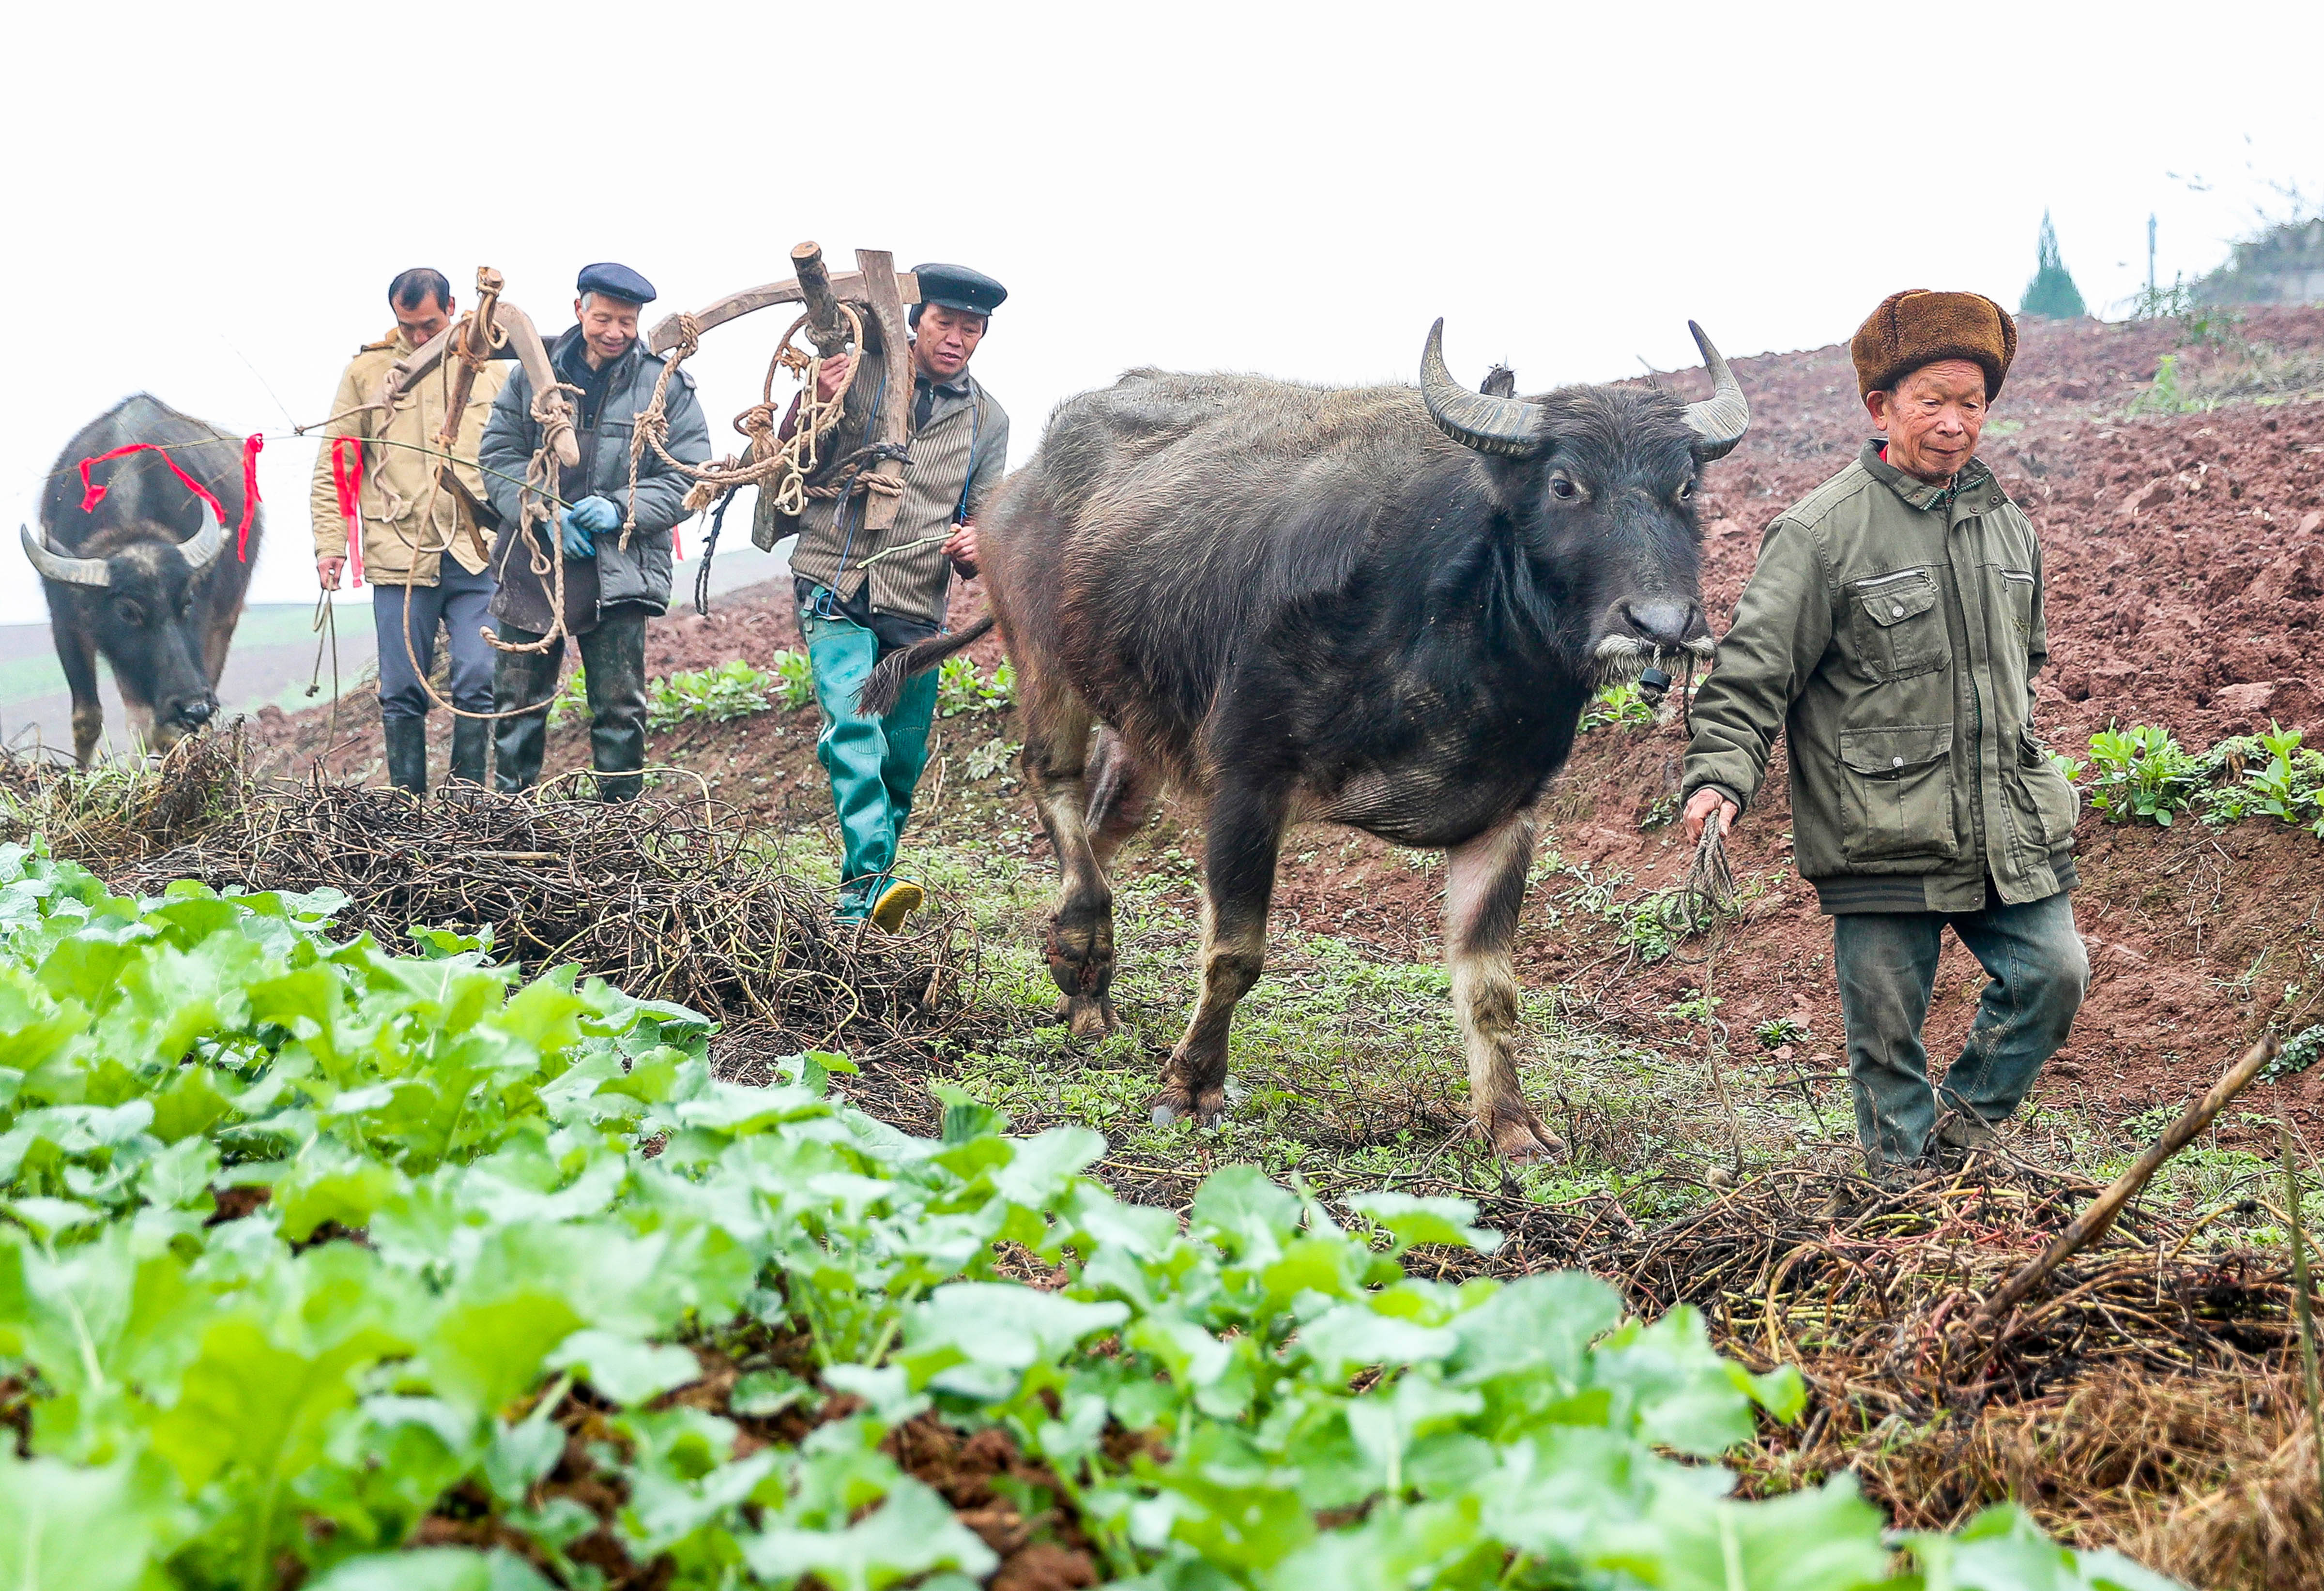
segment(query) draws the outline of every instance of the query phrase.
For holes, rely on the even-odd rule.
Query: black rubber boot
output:
[[[647,615],[633,603],[605,610],[595,630],[579,638],[591,722],[592,760],[601,799],[611,803],[635,799],[641,791],[646,747],[647,697],[645,681],[644,644]]]
[[[449,777],[452,781],[481,786],[485,783],[487,750],[491,736],[492,723],[485,720],[456,716],[453,722],[450,755]]]
[[[498,719],[493,725],[494,748],[493,767],[494,789],[506,794],[526,789],[537,780],[545,752],[546,721],[549,703],[555,695],[563,642],[546,653],[502,651],[495,658],[494,708],[499,713],[538,705],[538,711]],[[541,637],[503,622],[500,636],[508,642],[537,642]]]
[[[424,797],[428,788],[427,725],[424,718],[398,717],[383,720],[389,782],[394,786]]]

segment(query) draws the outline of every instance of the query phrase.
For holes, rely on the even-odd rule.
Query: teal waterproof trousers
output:
[[[821,721],[816,753],[829,777],[843,843],[841,918],[860,918],[895,865],[898,848],[926,762],[937,693],[937,676],[933,669],[908,681],[893,712],[878,719],[858,713],[854,698],[878,660],[878,640],[872,631],[844,617],[822,617],[803,607],[799,614]]]

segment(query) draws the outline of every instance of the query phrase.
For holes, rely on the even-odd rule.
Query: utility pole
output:
[[[2150,303],[2153,301],[2157,294],[2156,256],[2157,219],[2154,213],[2150,213],[2147,233],[2149,263],[2148,275],[2148,296]]]

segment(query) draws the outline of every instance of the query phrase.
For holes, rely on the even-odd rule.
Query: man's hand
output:
[[[1738,812],[1737,805],[1716,788],[1705,786],[1699,789],[1688,803],[1683,814],[1686,833],[1690,843],[1699,843],[1705,825],[1715,812],[1718,815],[1719,832],[1721,835],[1729,831]]]
[[[825,358],[818,368],[816,385],[818,402],[828,403],[839,391],[853,367],[853,356],[843,354]]]
[[[335,591],[339,589],[343,571],[347,561],[346,556],[342,555],[318,556],[317,567],[320,588],[325,591]]]
[[[609,501],[602,497],[591,496],[573,504],[560,514],[558,520],[561,545],[567,556],[585,557],[594,556],[594,536],[617,528],[621,521],[620,510]]]
[[[943,545],[942,550],[965,577],[973,578],[979,574],[977,532],[973,520],[962,522]]]

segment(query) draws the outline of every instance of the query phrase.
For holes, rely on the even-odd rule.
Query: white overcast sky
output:
[[[783,275],[788,246],[811,236],[844,263],[858,245],[982,268],[1011,289],[975,367],[1015,418],[1013,460],[1028,456],[1050,404],[1135,364],[1243,368],[1322,381],[1412,380],[1430,319],[1443,314],[1452,368],[1471,382],[1503,357],[1529,389],[1687,362],[1692,316],[1732,355],[1834,342],[1895,287],[1968,287],[2016,303],[2044,208],[2092,306],[2118,305],[2144,279],[2146,216],[2160,214],[2162,275],[2208,269],[2275,198],[2269,180],[2324,193],[2324,5],[2005,5],[1337,4],[947,5],[38,5],[14,14],[0,88],[0,187],[8,224],[0,280],[19,345],[0,396],[0,488],[22,520],[69,434],[121,395],[143,388],[229,430],[269,432],[261,480],[272,522],[253,595],[283,601],[313,592],[305,489],[315,445],[275,433],[323,415],[346,355],[387,326],[383,285],[408,264],[440,267],[462,293],[485,262],[551,334],[566,326],[576,265],[615,258],[659,284],[658,314]],[[715,333],[695,363],[722,452],[783,325],[771,311]],[[45,617],[36,579],[14,548],[0,559],[0,622]]]

